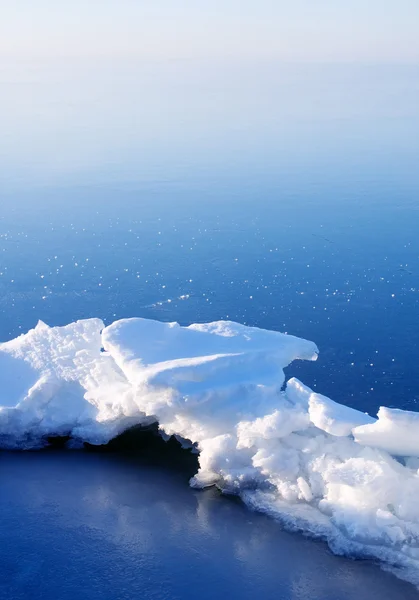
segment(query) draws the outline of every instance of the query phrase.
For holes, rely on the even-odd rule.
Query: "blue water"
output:
[[[367,600],[375,596],[387,600],[412,600],[417,597],[416,589],[367,562],[359,562],[333,556],[324,545],[284,531],[267,517],[252,513],[236,502],[222,497],[214,489],[201,492],[190,490],[184,473],[146,464],[119,456],[51,452],[41,453],[2,455],[0,465],[2,526],[0,532],[2,575],[0,579],[0,599],[64,599],[85,598],[90,600],[143,598],[176,600],[209,599],[220,596],[249,599],[260,597],[281,600]]]
[[[34,326],[39,318],[54,326],[89,317],[100,317],[107,323],[122,317],[140,316],[183,323],[228,319],[313,339],[321,349],[318,363],[292,365],[288,370],[319,392],[374,415],[381,404],[417,411],[419,398],[418,344],[419,260],[419,91],[417,66],[388,66],[241,64],[156,63],[151,64],[38,64],[0,65],[0,209],[0,340],[10,339]],[[3,597],[40,597],[48,588],[61,597],[197,597],[212,597],[211,581],[217,580],[217,590],[242,597],[327,598],[362,598],[363,585],[374,585],[380,598],[410,598],[406,586],[371,566],[330,557],[322,545],[284,534],[276,525],[218,497],[215,492],[196,493],[166,474],[141,470],[105,459],[55,455],[0,456],[3,537],[1,560],[7,564],[1,590]],[[346,597],[334,586],[344,578]]]
[[[52,325],[63,324],[79,318],[101,316],[107,324],[120,317],[141,316],[187,324],[191,322],[231,319],[247,324],[289,332],[315,341],[320,349],[320,360],[316,364],[292,366],[291,372],[326,395],[374,414],[381,404],[415,410],[419,396],[419,373],[416,367],[419,332],[419,270],[418,205],[415,201],[419,183],[412,176],[411,189],[389,188],[388,178],[384,174],[381,181],[324,181],[321,185],[278,178],[272,181],[208,182],[137,184],[134,190],[114,187],[85,187],[9,193],[1,216],[0,337],[6,339],[25,331],[41,319]]]

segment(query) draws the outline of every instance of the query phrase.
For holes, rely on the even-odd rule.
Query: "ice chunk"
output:
[[[282,385],[284,380],[282,369],[295,359],[316,360],[318,351],[314,343],[276,332],[249,327],[227,321],[181,327],[176,323],[166,323],[138,318],[117,321],[103,331],[103,347],[110,352],[122,370],[128,374],[131,379],[143,380],[152,376],[156,384],[173,385],[187,393],[201,392],[208,383],[212,389],[218,386],[224,387],[238,383],[243,384],[251,382]]]
[[[296,378],[292,378],[287,385],[287,395],[294,403],[303,405],[307,407],[310,420],[316,427],[334,436],[347,436],[351,434],[353,428],[359,425],[375,423],[375,419],[366,414],[344,405],[337,403],[323,395],[313,392]]]
[[[311,393],[309,400],[309,414],[311,422],[317,427],[335,436],[346,436],[350,435],[353,428],[359,425],[374,423],[375,419],[366,414],[346,406],[339,404],[328,398],[317,393]]]
[[[26,334],[8,342],[0,343],[0,385],[2,402],[0,408],[0,446],[8,448],[35,447],[43,445],[46,435],[68,435],[81,440],[96,443],[106,442],[129,426],[145,418],[132,401],[132,389],[119,370],[112,358],[102,353],[101,331],[104,326],[100,319],[88,319],[64,326],[51,328],[41,322]]]
[[[0,407],[15,407],[18,403],[24,399],[28,391],[37,381],[39,376],[37,370],[32,367],[30,363],[12,355],[11,353],[0,351]]]
[[[419,457],[419,413],[384,407],[380,407],[378,414],[378,420],[371,424],[367,424],[353,428],[353,434],[356,441],[362,444],[382,449],[396,456]]]
[[[103,346],[113,358],[135,390],[135,401],[140,409],[150,415],[154,415],[166,433],[177,434],[198,444],[204,440],[232,432],[239,421],[265,416],[268,408],[273,410],[281,395],[280,391],[285,379],[283,368],[296,358],[317,359],[317,348],[314,343],[279,333],[245,326],[228,321],[182,327],[175,323],[164,323],[142,319],[127,319],[116,322],[105,329],[102,334]]]

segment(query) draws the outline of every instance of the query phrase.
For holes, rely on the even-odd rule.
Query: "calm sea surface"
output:
[[[417,598],[417,590],[368,562],[354,561],[333,556],[324,545],[287,532],[267,517],[252,513],[238,503],[220,496],[214,489],[199,492],[188,489],[186,473],[155,466],[150,467],[136,460],[120,456],[65,452],[46,452],[25,454],[3,454],[0,458],[1,496],[0,558],[1,562],[0,599],[72,599],[106,600],[142,598],[175,600],[210,599],[220,596],[249,599],[260,597],[282,600],[365,600],[375,597],[385,600],[413,600]]]

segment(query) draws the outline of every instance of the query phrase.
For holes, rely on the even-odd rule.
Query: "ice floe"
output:
[[[295,359],[316,360],[318,351],[314,343],[287,335],[223,321],[186,327],[142,319],[119,320],[106,328],[100,319],[89,319],[61,327],[49,327],[42,323],[24,335],[0,345],[0,447],[6,449],[38,448],[48,443],[50,436],[69,436],[69,445],[103,444],[133,425],[158,423],[163,437],[172,435],[199,454],[199,469],[190,484],[198,488],[216,484],[223,492],[238,494],[248,505],[282,520],[286,525],[326,539],[335,552],[378,559],[398,570],[399,575],[419,583],[419,414],[381,407],[377,419],[314,392],[295,378],[285,383],[284,368]]]

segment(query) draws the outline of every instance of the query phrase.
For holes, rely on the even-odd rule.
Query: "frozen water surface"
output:
[[[93,600],[136,597],[182,599],[210,599],[220,595],[250,599],[261,596],[283,600],[367,600],[374,597],[390,600],[413,600],[417,598],[416,590],[370,563],[336,557],[328,552],[326,546],[283,531],[275,522],[221,497],[215,490],[195,491],[188,489],[186,473],[145,464],[122,456],[53,452],[23,454],[2,454],[0,462],[2,527],[0,533],[0,552],[2,567],[0,597],[6,599],[43,599],[83,597]]]

